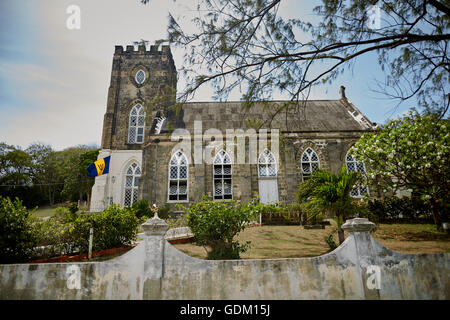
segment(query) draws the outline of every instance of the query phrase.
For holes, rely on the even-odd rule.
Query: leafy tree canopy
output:
[[[429,201],[436,223],[439,227],[442,218],[448,214],[449,207],[450,173],[450,120],[441,119],[435,114],[422,115],[412,112],[400,119],[392,120],[378,132],[365,133],[351,151],[368,165],[368,177],[376,187],[381,188],[383,192],[388,191],[396,191],[400,189],[408,189],[423,199]]]
[[[198,13],[194,19],[195,31],[183,26],[184,21],[182,17],[169,16],[168,41],[173,45],[185,49],[184,62],[181,71],[186,77],[187,89],[179,96],[181,100],[190,98],[201,85],[208,82],[212,84],[218,98],[226,98],[234,88],[240,88],[243,92],[244,101],[269,100],[276,89],[286,93],[295,101],[307,98],[312,87],[322,83],[331,83],[347,67],[352,67],[357,57],[375,51],[378,55],[378,62],[386,72],[386,80],[380,83],[379,91],[401,102],[416,97],[422,108],[439,110],[442,116],[447,111],[450,103],[449,88],[449,68],[448,49],[450,14],[450,1],[424,0],[397,1],[393,0],[327,0],[317,1],[312,22],[302,18],[286,19],[279,14],[280,4],[288,0],[199,0],[196,9]],[[373,27],[370,8],[380,9],[380,27]],[[145,4],[150,0],[140,0]]]
[[[89,178],[86,170],[88,165],[97,159],[99,149],[92,147],[81,145],[75,147],[71,147],[61,151],[54,151],[51,146],[40,143],[33,143],[27,149],[23,150],[19,147],[8,145],[5,143],[0,143],[0,195],[14,197],[19,197],[25,200],[30,205],[34,205],[38,204],[37,198],[44,199],[51,205],[58,201],[81,199],[85,198],[89,201],[90,192],[95,178]],[[30,192],[32,187],[35,192]]]

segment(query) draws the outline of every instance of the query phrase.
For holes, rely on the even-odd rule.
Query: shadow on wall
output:
[[[162,218],[154,217],[143,224],[144,240],[136,247],[120,257],[108,261],[98,262],[51,264],[28,264],[0,265],[0,299],[201,299],[250,299],[254,300],[261,299],[450,299],[450,283],[448,275],[450,253],[416,255],[399,253],[384,247],[369,234],[376,225],[364,218],[348,219],[342,228],[350,233],[344,243],[332,252],[318,257],[308,258],[247,260],[201,260],[183,254],[167,242],[164,238],[169,227]]]

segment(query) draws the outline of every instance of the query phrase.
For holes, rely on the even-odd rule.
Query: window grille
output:
[[[144,83],[144,82],[146,78],[145,70],[144,72],[141,68],[140,70],[138,70],[135,76],[135,79],[138,84],[140,84]]]
[[[135,162],[131,165],[130,165],[126,171],[125,177],[124,194],[124,207],[132,206],[133,203],[137,201],[138,193],[139,181],[141,174],[141,170],[138,164]]]
[[[319,158],[315,151],[311,148],[308,147],[303,153],[301,159],[301,167],[302,177],[303,181],[305,181],[311,176],[312,172],[316,170],[320,167],[320,163]]]
[[[346,162],[347,172],[353,171],[355,172],[359,172],[362,174],[364,181],[366,178],[366,171],[364,163],[360,161],[354,157],[348,152],[346,156]],[[367,185],[358,184],[355,188],[350,191],[351,196],[356,198],[360,198],[367,194],[368,196],[369,194],[369,190]]]
[[[214,159],[213,166],[213,176],[214,184],[213,188],[215,200],[223,200],[232,199],[232,190],[233,192],[232,183],[232,162],[230,156],[224,150],[220,150],[216,155]]]
[[[173,155],[170,161],[169,166],[169,178],[168,201],[184,201],[188,199],[188,164],[186,156],[180,151],[176,151]]]
[[[132,108],[130,113],[129,122],[129,126],[128,143],[143,143],[144,139],[145,116],[145,112],[143,107],[139,103]]]
[[[272,153],[267,149],[265,149],[260,155],[258,159],[258,173],[259,177],[277,177],[277,166],[275,158]]]

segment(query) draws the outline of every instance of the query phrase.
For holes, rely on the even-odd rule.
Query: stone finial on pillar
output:
[[[164,237],[164,236],[169,228],[169,225],[162,219],[160,219],[156,214],[153,218],[149,219],[143,224],[142,223],[142,227],[146,236],[157,236]]]
[[[372,231],[376,227],[375,223],[371,222],[366,218],[356,218],[347,220],[346,221],[342,226],[342,229],[348,232],[368,232]]]

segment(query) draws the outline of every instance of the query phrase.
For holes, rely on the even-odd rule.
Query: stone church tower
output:
[[[154,102],[154,98],[171,89],[176,91],[177,73],[169,46],[163,46],[159,52],[157,46],[151,46],[149,51],[145,46],[139,46],[137,52],[130,44],[124,52],[123,46],[116,46],[113,58],[110,85],[108,91],[107,107],[104,117],[101,147],[99,158],[111,156],[110,173],[103,176],[97,177],[92,192],[91,211],[101,211],[112,203],[119,203],[123,205],[128,205],[137,200],[138,192],[139,178],[142,172],[142,149],[148,143],[150,132],[166,132],[165,123],[161,123],[164,114],[167,114],[167,106],[174,101]],[[127,172],[132,174],[127,176]]]
[[[148,50],[142,45],[135,51],[133,46],[127,46],[125,52],[122,46],[116,46],[113,60],[112,71],[102,135],[102,143],[99,158],[111,156],[109,173],[96,178],[91,197],[91,212],[98,212],[115,203],[128,207],[141,198],[161,206],[167,203],[176,211],[175,204],[180,203],[188,205],[201,200],[204,195],[215,201],[247,201],[258,194],[261,202],[295,203],[298,184],[308,178],[314,169],[321,168],[337,173],[344,164],[350,170],[365,172],[365,165],[350,155],[348,151],[364,132],[375,130],[376,125],[368,120],[346,97],[344,86],[340,90],[340,99],[300,101],[290,105],[286,112],[274,111],[287,101],[258,102],[249,110],[243,110],[241,101],[221,102],[186,102],[175,111],[168,107],[174,104],[177,79],[177,73],[169,46],[162,46],[161,51],[154,45]],[[211,133],[241,132],[235,137],[249,137],[258,121],[263,124],[256,133],[258,143],[251,162],[251,156],[245,156],[244,162],[237,160],[237,140],[211,148]],[[177,128],[191,139],[183,147],[169,132]],[[369,192],[369,188],[360,186],[350,192],[353,197],[360,197]],[[210,162],[196,160],[195,149],[203,155],[210,155]],[[275,132],[282,136],[282,146],[277,153],[274,148],[279,141]],[[245,153],[250,155],[251,143],[244,142]],[[269,125],[264,123],[268,118],[272,119]]]

